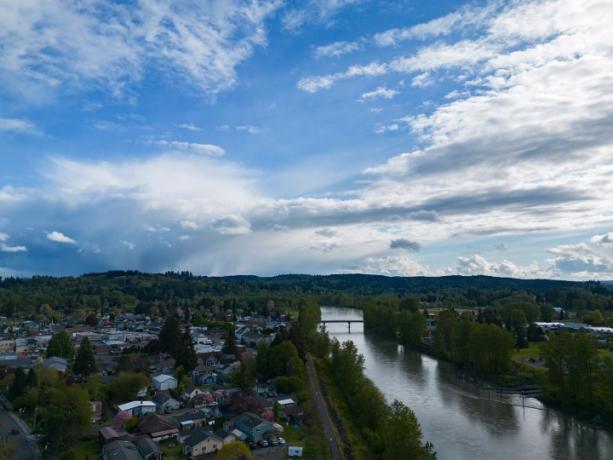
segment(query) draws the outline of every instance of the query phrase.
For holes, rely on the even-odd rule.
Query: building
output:
[[[198,410],[187,412],[179,416],[175,417],[178,426],[181,431],[190,431],[205,426],[207,418],[205,413]]]
[[[247,435],[249,441],[258,442],[265,438],[267,434],[274,430],[272,423],[267,421],[256,415],[250,412],[246,412],[236,417],[234,423],[235,427]]]
[[[161,391],[165,391],[177,388],[178,383],[176,378],[170,375],[165,374],[161,374],[153,377],[153,384],[156,390]]]
[[[42,363],[43,366],[52,368],[56,370],[61,373],[65,373],[68,367],[68,363],[66,359],[59,357],[53,356],[44,360]]]
[[[134,444],[125,440],[116,440],[104,445],[102,451],[102,460],[142,460],[142,458]]]
[[[156,404],[151,401],[132,401],[127,403],[119,405],[118,408],[119,412],[123,412],[127,413],[132,417],[139,417],[151,413],[155,413],[156,409]]]
[[[181,403],[175,399],[171,397],[169,393],[165,391],[159,391],[155,396],[153,400],[157,407],[157,411],[160,413],[170,413],[177,410],[181,407]]]
[[[138,424],[138,428],[140,432],[149,436],[154,441],[160,441],[166,439],[178,437],[179,431],[175,425],[167,421],[156,414],[150,413],[141,418]]]
[[[150,437],[146,436],[140,436],[134,443],[139,453],[144,460],[162,460],[162,452],[158,446]]]
[[[196,429],[185,440],[183,446],[183,453],[189,457],[192,458],[207,454],[213,453],[219,450],[223,447],[223,440],[210,431],[206,431],[201,429]]]

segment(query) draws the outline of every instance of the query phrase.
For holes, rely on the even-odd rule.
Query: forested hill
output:
[[[555,304],[570,308],[590,308],[595,304],[606,309],[613,308],[613,290],[597,282],[579,282],[548,280],[527,280],[481,276],[412,277],[390,277],[374,275],[349,274],[320,276],[306,275],[282,275],[271,277],[243,276],[216,277],[194,276],[188,272],[159,274],[150,274],[138,272],[115,271],[72,277],[58,277],[38,276],[23,279],[7,278],[0,281],[0,313],[7,316],[36,314],[42,305],[48,305],[55,310],[71,311],[75,309],[125,308],[145,312],[153,306],[159,310],[178,306],[227,308],[258,308],[270,298],[279,306],[293,307],[308,295],[314,295],[321,304],[358,305],[360,297],[390,295],[402,296],[415,293],[422,301],[441,303],[448,306],[485,306],[499,299],[519,294],[529,295],[539,302]]]

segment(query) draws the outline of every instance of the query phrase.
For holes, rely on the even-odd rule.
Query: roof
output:
[[[190,411],[175,417],[175,420],[179,423],[183,423],[198,420],[206,419],[206,414],[205,414],[201,411]]]
[[[220,441],[223,441],[223,439],[218,437],[214,433],[200,429],[196,429],[185,439],[184,444],[192,448],[203,442],[209,438],[214,438]]]
[[[291,398],[285,398],[287,399],[282,399],[277,401],[278,404],[282,406],[291,404],[295,404],[295,401]]]
[[[141,436],[134,442],[140,454],[144,457],[153,454],[161,454],[161,451],[157,444],[148,436]]]
[[[103,448],[104,453],[106,458],[110,460],[141,460],[142,458],[138,452],[135,445],[128,441],[122,440],[116,440],[106,444]]]
[[[51,356],[43,361],[42,364],[45,366],[60,366],[67,367],[69,362],[65,359],[60,357],[55,356]]]
[[[264,420],[258,416],[254,414],[249,412],[245,412],[237,417],[236,422],[241,423],[251,428],[254,428],[258,426],[263,423],[269,423]]]
[[[173,430],[178,431],[174,425],[164,419],[153,413],[149,413],[142,417],[138,423],[138,427],[142,434],[147,434],[156,433]]]
[[[156,404],[152,401],[140,401],[136,400],[138,401],[133,401],[119,405],[118,404],[118,409],[121,411],[130,411],[138,407],[150,407],[155,408]]]
[[[168,380],[172,380],[176,381],[176,378],[170,375],[165,374],[161,374],[154,377],[153,376],[153,381],[158,383],[162,383]]]
[[[178,404],[179,402],[171,396],[168,392],[160,391],[155,395],[154,400],[155,403],[160,405],[165,403],[169,401],[173,401],[177,403]]]

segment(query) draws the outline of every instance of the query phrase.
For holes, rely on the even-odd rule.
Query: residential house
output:
[[[183,453],[189,457],[192,458],[207,454],[213,453],[219,450],[223,447],[223,440],[210,431],[206,431],[201,429],[196,429],[184,440],[183,449]]]
[[[98,434],[98,439],[101,444],[105,444],[115,440],[125,440],[130,438],[130,434],[121,427],[111,426],[104,426],[99,429]]]
[[[132,442],[124,440],[115,440],[103,446],[102,453],[102,460],[143,460],[136,447]]]
[[[205,413],[199,410],[187,412],[175,418],[178,426],[181,431],[190,431],[195,429],[200,428],[206,425],[207,418]]]
[[[205,392],[204,391],[194,386],[190,386],[183,394],[183,398],[185,401],[189,401],[203,394]]]
[[[172,397],[167,391],[158,391],[153,399],[153,400],[157,407],[157,412],[162,413],[170,413],[177,410],[181,407],[181,403],[177,400]]]
[[[159,391],[164,391],[177,388],[178,383],[176,378],[170,375],[165,374],[161,374],[156,376],[152,379],[155,389]]]
[[[255,414],[248,412],[246,412],[235,418],[234,423],[235,427],[247,435],[248,439],[254,442],[258,442],[265,438],[270,432],[274,431],[273,424],[270,422],[263,419]]]
[[[148,414],[156,412],[156,404],[152,401],[132,401],[127,403],[119,405],[118,408],[119,412],[123,412],[127,413],[132,417],[139,417]]]
[[[42,363],[43,366],[52,368],[56,370],[61,373],[65,373],[68,367],[68,363],[66,359],[59,357],[53,356],[44,360]]]
[[[141,418],[138,424],[138,428],[141,433],[149,436],[156,442],[161,440],[178,437],[179,432],[176,426],[157,415],[158,414],[150,413]]]
[[[214,434],[221,439],[224,445],[237,440],[237,436],[230,431],[223,429],[218,429]]]
[[[158,446],[150,437],[146,436],[140,436],[134,443],[139,453],[144,460],[162,460],[162,452]]]

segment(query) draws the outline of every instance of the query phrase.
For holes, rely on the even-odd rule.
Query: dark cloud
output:
[[[405,249],[410,251],[417,252],[421,250],[421,245],[417,242],[411,241],[407,239],[395,239],[390,241],[390,249]]]

